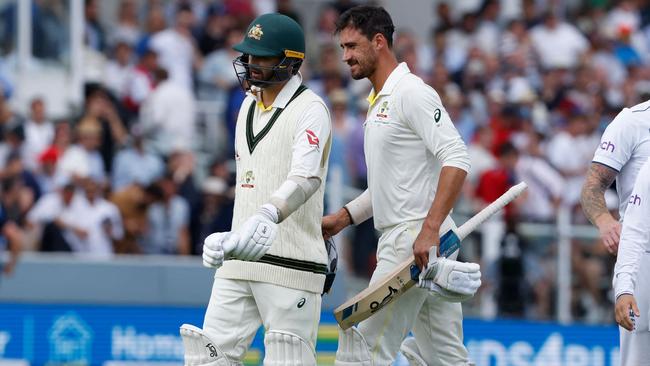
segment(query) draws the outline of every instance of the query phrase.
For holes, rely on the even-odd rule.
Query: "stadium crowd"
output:
[[[45,98],[33,97],[26,115],[17,114],[10,104],[15,86],[8,71],[16,25],[16,3],[10,3],[0,10],[0,210],[1,247],[34,251],[65,251],[106,258],[116,253],[200,255],[203,238],[212,232],[229,230],[233,207],[234,167],[234,125],[243,95],[231,63],[237,55],[230,47],[244,36],[245,27],[258,13],[276,10],[300,21],[300,13],[290,0],[120,1],[114,17],[99,12],[99,0],[85,0],[84,57],[85,96],[82,108],[65,118],[52,121]],[[469,149],[473,165],[457,212],[468,217],[522,179],[530,185],[527,194],[467,242],[466,260],[481,261],[487,273],[485,295],[494,297],[495,309],[482,310],[482,314],[547,319],[554,318],[556,236],[525,235],[516,223],[526,222],[554,224],[561,206],[569,210],[576,225],[588,223],[579,208],[580,188],[603,129],[623,107],[633,105],[650,97],[650,6],[641,1],[569,1],[561,8],[556,1],[511,0],[470,1],[478,6],[464,8],[450,1],[434,1],[431,10],[436,23],[425,40],[398,26],[393,48],[399,59],[436,89]],[[343,0],[321,4],[315,29],[307,29],[308,56],[302,73],[304,83],[329,102],[334,129],[329,169],[337,168],[347,186],[364,189],[366,180],[362,141],[369,83],[351,81],[341,60],[333,30],[338,15],[356,3]],[[614,259],[592,238],[572,242],[573,316],[591,322],[610,321],[610,280]],[[34,1],[34,56],[45,61],[62,58],[63,1]],[[348,232],[349,269],[355,276],[366,277],[373,271],[376,237],[370,221]],[[216,106],[218,127],[203,130],[201,124],[205,106]],[[209,141],[207,152],[199,141]],[[607,202],[614,211],[618,202]],[[4,271],[11,272],[11,260]]]

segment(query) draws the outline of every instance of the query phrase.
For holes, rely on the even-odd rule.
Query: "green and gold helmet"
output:
[[[289,17],[278,13],[270,13],[259,16],[248,26],[243,41],[233,46],[234,50],[241,52],[243,55],[234,60],[235,71],[242,85],[246,88],[254,85],[262,88],[271,84],[283,83],[297,73],[305,56],[305,40],[303,31],[300,25]],[[277,65],[270,67],[255,65],[249,63],[248,55],[260,57],[280,57],[281,61]],[[273,71],[270,77],[265,80],[253,79],[250,74],[250,68]]]

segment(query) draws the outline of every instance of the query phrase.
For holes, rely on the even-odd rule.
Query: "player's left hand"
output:
[[[640,317],[640,312],[636,303],[634,296],[630,294],[622,294],[617,298],[615,306],[615,314],[616,322],[622,327],[629,331],[635,330],[635,317]]]
[[[413,253],[416,265],[423,272],[429,261],[429,253],[432,247],[437,248],[439,245],[440,240],[439,237],[439,229],[426,229],[423,225],[423,227],[416,238],[413,245]]]
[[[429,261],[427,265],[420,275],[419,287],[424,287],[425,281],[430,280],[442,288],[460,294],[473,296],[481,285],[481,277],[480,266],[475,263],[466,263],[444,258],[438,257],[436,253],[437,248],[431,248],[431,252],[429,256]]]

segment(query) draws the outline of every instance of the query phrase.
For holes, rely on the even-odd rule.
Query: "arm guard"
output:
[[[299,176],[290,176],[272,195],[270,199],[270,203],[277,208],[279,218],[278,223],[284,220],[308,200],[316,191],[319,187],[321,183],[320,179],[316,177],[307,178]]]

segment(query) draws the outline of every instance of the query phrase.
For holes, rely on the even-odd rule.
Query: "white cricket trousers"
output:
[[[241,361],[250,346],[257,331],[262,324],[266,330],[278,330],[291,332],[300,337],[314,350],[316,342],[321,309],[321,295],[314,293],[261,282],[215,278],[209,304],[205,314],[203,329],[212,341],[232,360]]]
[[[639,270],[635,287],[634,296],[641,315],[636,320],[636,331],[630,332],[619,326],[620,342],[620,351],[621,361],[620,366],[650,366],[650,253],[646,252],[642,257],[639,266]]]
[[[414,287],[371,317],[361,322],[357,327],[367,341],[374,365],[391,365],[397,355],[402,342],[411,330],[414,335],[421,355],[429,366],[449,366],[466,365],[468,361],[468,353],[463,344],[462,311],[460,303],[444,302],[430,294],[428,290]],[[378,243],[377,258],[377,266],[371,278],[371,284],[385,276],[412,254],[412,246],[424,221],[419,220],[400,224],[383,231]],[[449,216],[443,226],[455,225]]]

